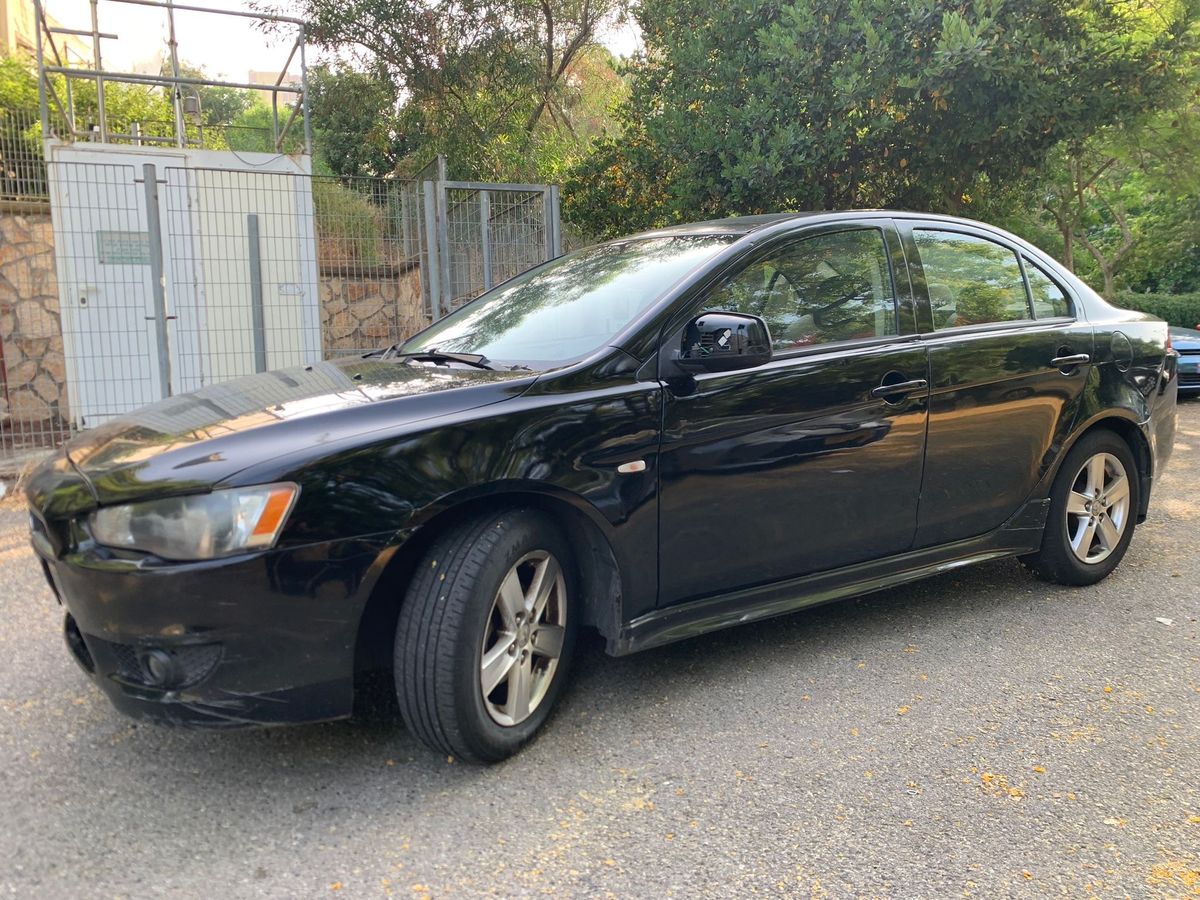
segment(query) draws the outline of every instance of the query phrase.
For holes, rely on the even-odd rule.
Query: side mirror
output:
[[[717,311],[708,311],[694,318],[684,329],[679,355],[675,360],[679,368],[687,372],[722,372],[753,368],[769,362],[772,358],[772,343],[768,327],[762,319],[754,315]]]

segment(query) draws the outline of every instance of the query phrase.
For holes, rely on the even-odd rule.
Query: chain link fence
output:
[[[447,308],[453,308],[547,259],[559,254],[554,226],[556,189],[539,185],[494,185],[448,182],[444,187],[447,275],[445,294]]]

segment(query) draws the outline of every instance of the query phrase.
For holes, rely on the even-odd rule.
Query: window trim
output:
[[[1077,317],[1075,300],[1072,294],[1055,278],[1025,252],[1021,251],[1018,255],[1018,259],[1021,265],[1031,311],[1036,321],[1075,321]],[[1066,316],[1049,316],[1044,318],[1038,317],[1032,294],[1032,287],[1026,268],[1026,264],[1033,267],[1059,290],[1067,304],[1069,312]]]
[[[1048,323],[1063,325],[1079,322],[1082,302],[1074,290],[1066,287],[1061,279],[1050,274],[1047,265],[1051,258],[1035,247],[1028,249],[1005,234],[995,233],[985,225],[977,225],[956,221],[946,221],[909,214],[895,216],[893,220],[904,249],[910,277],[914,304],[923,311],[914,313],[917,332],[926,338],[943,335],[964,334],[1001,328],[1026,328]],[[1049,277],[1063,292],[1069,302],[1071,313],[1070,317],[1035,318],[940,329],[934,328],[924,268],[913,234],[917,229],[938,230],[959,233],[990,241],[1015,252],[1019,262],[1027,258]],[[1028,291],[1028,281],[1023,270],[1022,274]]]
[[[914,248],[921,271],[932,333],[962,333],[972,329],[996,326],[1008,326],[1037,321],[1033,308],[1031,291],[1022,260],[1023,252],[1009,244],[966,228],[933,227],[922,222],[916,222],[910,229]],[[939,328],[932,318],[932,303],[929,297],[929,282],[925,272],[925,262],[921,255],[916,235],[917,231],[936,231],[958,234],[1001,247],[1012,254],[1018,265],[1018,270],[1025,298],[1027,317]]]

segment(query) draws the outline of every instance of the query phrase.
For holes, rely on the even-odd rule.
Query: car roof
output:
[[[722,218],[670,226],[641,233],[636,237],[702,234],[732,234],[743,235],[788,220],[833,215],[829,212],[803,212],[761,214]]]
[[[979,221],[941,214],[916,212],[909,210],[865,209],[849,209],[845,210],[820,210],[735,216],[669,226],[644,232],[630,236],[639,238],[665,236],[717,234],[742,236],[790,221],[800,221],[808,219],[821,219],[835,222],[839,219],[856,219],[878,217],[912,218],[986,228],[995,231],[995,227]]]

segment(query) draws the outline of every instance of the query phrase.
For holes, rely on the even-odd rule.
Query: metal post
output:
[[[483,287],[485,291],[489,290],[493,287],[492,258],[490,236],[490,192],[486,190],[479,191],[481,240],[483,279]]]
[[[438,249],[439,274],[442,292],[439,304],[442,314],[448,314],[451,310],[451,303],[455,299],[450,271],[449,213],[447,199],[448,190],[444,181],[440,181],[435,195]]]
[[[542,208],[546,259],[554,258],[554,239],[553,230],[551,222],[551,186],[544,186],[542,193]]]
[[[44,68],[42,32],[42,11],[41,0],[34,0],[36,27],[35,55],[39,74],[38,85],[40,117],[43,140],[49,135],[49,117],[48,102],[46,92],[46,74]]]
[[[551,203],[550,210],[550,219],[553,229],[552,257],[557,258],[563,254],[562,244],[560,191],[557,185],[551,185],[550,190]]]
[[[172,88],[172,103],[174,114],[178,147],[182,149],[187,147],[186,128],[184,121],[182,107],[182,89],[177,82]],[[180,74],[175,27],[173,0],[166,0],[170,57],[172,76],[176,79],[180,78]]]
[[[422,272],[422,281],[427,287],[431,317],[436,320],[442,316],[441,303],[440,266],[439,262],[435,191],[437,183],[425,180],[422,184],[423,192],[424,220],[427,250],[424,270]]]
[[[103,71],[102,64],[98,20],[98,0],[91,0],[91,17],[93,52],[93,66],[98,73]],[[101,142],[107,142],[107,129],[104,80],[102,75],[97,75],[96,79],[97,93],[97,108],[100,130]]]
[[[301,79],[301,87],[302,91],[300,101],[302,105],[302,110],[304,122],[305,154],[312,156],[312,135],[309,114],[308,91],[308,83],[306,59],[306,49],[305,26],[301,25],[299,37],[300,45]]]
[[[161,396],[166,397],[171,396],[171,380],[163,256],[162,251],[162,232],[159,209],[157,169],[153,163],[145,163],[143,167],[143,178],[150,257],[151,278],[154,306],[154,319]]]
[[[257,214],[247,214],[247,234],[249,254],[252,324],[255,372],[263,372],[267,370],[267,362],[265,332],[265,323],[259,223]]]
[[[401,236],[403,250],[405,259],[411,259],[409,251],[412,245],[412,239],[410,219],[411,213],[411,202],[406,183],[401,183],[399,191]]]

